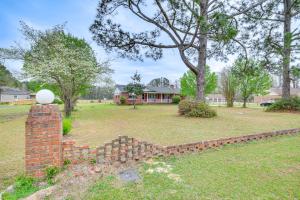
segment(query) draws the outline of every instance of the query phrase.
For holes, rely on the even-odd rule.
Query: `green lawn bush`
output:
[[[63,121],[63,135],[66,135],[71,131],[72,127],[72,122],[71,118],[64,118]]]
[[[122,97],[121,95],[120,100],[121,105],[124,105],[126,103],[126,99],[123,95]]]
[[[175,104],[179,104],[179,103],[181,99],[181,97],[176,95],[177,96],[173,96],[172,99],[172,103]]]
[[[274,104],[270,105],[266,110],[268,112],[285,111],[293,112],[294,111],[300,111],[300,98],[298,97],[291,97],[287,99],[280,99],[276,100]]]
[[[210,108],[206,103],[202,102],[198,102],[190,100],[182,100],[179,104],[179,113],[180,115],[184,115],[189,117],[193,117],[208,118],[214,117],[217,115],[216,111]]]

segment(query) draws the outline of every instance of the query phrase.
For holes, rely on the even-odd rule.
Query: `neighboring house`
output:
[[[206,96],[206,100],[210,103],[225,103],[226,101],[225,97],[221,94],[215,93],[217,94],[209,94]]]
[[[29,100],[33,98],[34,98],[31,94],[31,93],[25,90],[21,90],[16,88],[5,87],[4,85],[4,87],[0,87],[0,102],[13,102],[25,100]]]
[[[260,103],[264,102],[273,101],[277,99],[280,99],[282,94],[282,88],[278,88],[280,87],[276,88],[270,88],[269,93],[269,94],[262,96],[255,96],[254,99],[254,103],[260,104]],[[291,91],[291,96],[299,96],[300,98],[300,88],[291,88],[290,93]]]
[[[146,86],[142,95],[136,97],[136,103],[139,104],[153,104],[168,103],[172,103],[172,97],[176,95],[180,95],[180,89],[173,86],[165,87],[160,87]],[[124,96],[126,100],[126,104],[131,104],[133,103],[133,99],[130,95],[126,90],[126,85],[116,85],[116,88],[114,94],[114,102],[118,104],[120,104],[120,96]]]

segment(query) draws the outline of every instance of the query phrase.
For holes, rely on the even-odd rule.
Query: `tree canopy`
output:
[[[137,72],[136,71],[132,77],[131,76],[132,81],[126,87],[126,91],[128,92],[129,96],[133,98],[133,100],[134,110],[136,107],[136,97],[143,94],[143,89],[145,88],[143,84],[141,82],[141,75]]]
[[[198,1],[180,0],[149,0],[107,0],[99,2],[96,18],[90,29],[97,44],[103,46],[107,52],[117,52],[121,57],[125,57],[136,60],[143,60],[144,57],[156,60],[162,58],[163,53],[163,49],[177,49],[183,62],[196,76],[197,81],[196,94],[196,99],[204,101],[205,69],[207,59],[215,58],[218,59],[226,59],[227,54],[236,53],[237,49],[232,46],[236,44],[240,44],[238,36],[238,25],[236,17],[243,12],[232,11],[229,0],[204,0]],[[136,31],[126,29],[126,24],[121,22],[117,16],[121,12],[133,16],[139,22],[145,22],[148,26],[148,30]],[[243,11],[259,5],[250,3]],[[148,10],[151,5],[151,11]]]
[[[166,87],[170,86],[170,82],[167,78],[163,77],[159,78],[156,78],[150,81],[148,85],[150,85],[156,87]]]
[[[243,107],[246,107],[246,104],[249,98],[254,95],[266,95],[272,84],[272,80],[269,74],[260,64],[260,63],[252,59],[249,59],[248,61],[241,59],[237,59],[234,63],[232,69],[232,74],[234,75],[237,82],[237,89],[243,101]],[[247,66],[246,64],[247,61]]]
[[[20,81],[17,80],[12,74],[4,65],[0,63],[0,86],[18,87],[22,86],[21,85]]]
[[[184,96],[195,97],[196,95],[196,78],[195,74],[191,71],[190,70],[185,73],[184,74],[180,80],[181,86],[181,94]],[[205,78],[206,82],[205,83],[205,87],[204,91],[205,95],[209,94],[215,91],[217,87],[217,74],[216,76],[215,72],[210,72],[210,70],[209,66],[206,66],[205,74]]]
[[[240,20],[244,27],[243,42],[250,50],[255,58],[259,58],[265,67],[272,72],[282,76],[283,80],[282,91],[282,97],[287,99],[290,95],[291,67],[299,64],[300,42],[299,18],[300,16],[300,0],[267,0],[263,1],[259,0],[243,0],[236,6],[232,6],[233,9],[238,11],[243,10],[251,3],[258,4],[260,5],[243,12],[243,20]]]
[[[92,84],[99,75],[110,71],[106,63],[98,63],[94,51],[84,39],[80,39],[64,32],[64,26],[55,26],[54,28],[44,31],[35,30],[24,23],[22,23],[22,32],[26,39],[30,45],[30,49],[20,48],[9,49],[1,52],[9,58],[19,58],[24,60],[23,70],[27,76],[41,82],[58,85],[60,97],[64,101],[65,107],[65,115],[69,116],[77,100],[81,94],[85,92],[88,87]]]
[[[221,73],[221,77],[220,84],[221,82],[220,88],[226,100],[227,106],[228,107],[233,107],[234,102],[237,90],[238,82],[238,81],[235,75],[234,74],[233,75],[232,68],[224,68]]]

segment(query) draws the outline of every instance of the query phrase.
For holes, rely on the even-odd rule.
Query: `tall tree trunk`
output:
[[[65,117],[69,117],[71,116],[72,108],[72,102],[70,98],[66,97],[64,99],[64,109]]]
[[[284,15],[285,19],[284,24],[284,44],[283,55],[284,53],[283,60],[283,64],[282,68],[283,76],[282,95],[282,98],[289,98],[290,96],[290,70],[291,50],[291,8],[290,10],[291,4],[291,0],[284,0]]]
[[[199,101],[205,101],[204,87],[205,81],[205,68],[207,55],[207,33],[205,29],[202,24],[199,31],[200,37],[199,41],[200,45],[198,59],[198,63],[197,67],[198,69],[198,73],[196,77],[197,81],[197,89],[196,100]],[[207,0],[204,0],[200,1],[200,12],[201,20],[203,20],[204,24],[207,22]]]
[[[243,108],[246,108],[247,98],[243,98]]]

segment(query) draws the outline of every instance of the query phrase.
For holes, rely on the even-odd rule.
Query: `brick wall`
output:
[[[45,168],[49,166],[62,166],[63,159],[62,154],[62,133],[61,114],[57,105],[33,105],[30,111],[26,122],[25,141],[25,169],[26,173],[32,175],[36,177],[43,177]]]
[[[300,132],[300,128],[295,129],[283,130],[250,135],[226,138],[216,139],[218,140],[200,141],[200,142],[168,146],[162,146],[138,140],[138,139],[125,136],[119,136],[118,138],[95,149],[90,148],[87,146],[82,146],[76,147],[74,141],[63,141],[63,153],[64,159],[72,161],[73,163],[77,163],[84,160],[91,159],[96,159],[98,164],[111,165],[117,165],[129,162],[146,160],[146,159],[159,156],[165,156],[178,155],[186,153],[195,152],[199,152],[211,148],[216,148],[228,144],[247,142],[255,140],[259,140],[277,136],[284,135],[295,134]]]

